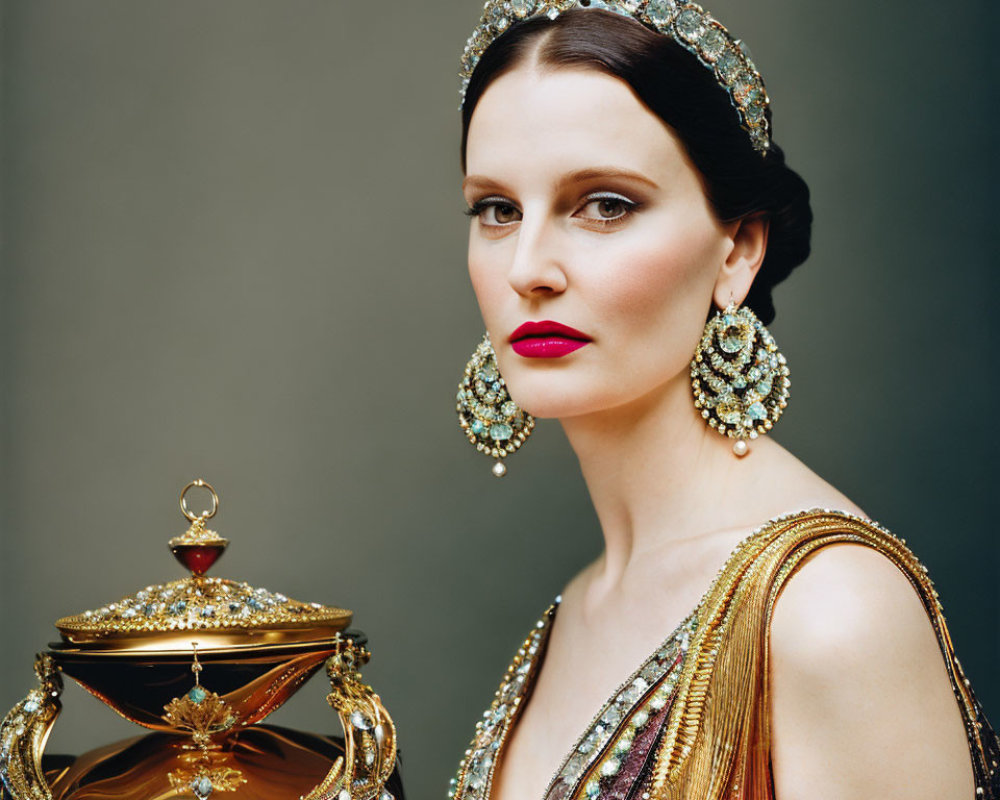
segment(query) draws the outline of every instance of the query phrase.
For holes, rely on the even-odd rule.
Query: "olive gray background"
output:
[[[483,328],[464,269],[466,226],[460,188],[457,57],[481,10],[477,0],[352,2],[6,0],[2,7],[2,279],[0,297],[0,706],[7,709],[30,687],[32,654],[54,638],[53,620],[182,574],[164,543],[185,528],[175,501],[182,485],[200,475],[216,485],[223,502],[214,526],[233,542],[216,572],[298,597],[351,606],[375,653],[366,673],[399,722],[408,792],[414,798],[440,797],[520,637],[569,576],[600,551],[599,531],[571,452],[555,422],[543,422],[501,483],[459,433],[454,416],[454,386]],[[772,97],[777,139],[812,187],[816,217],[813,257],[778,292],[774,333],[792,367],[792,401],[775,437],[911,544],[935,577],[961,659],[989,712],[1000,715],[996,522],[995,350],[988,303],[994,296],[989,101],[992,92],[986,2],[911,0],[888,3],[714,0],[715,15],[751,45]],[[73,686],[49,750],[78,751],[137,730]],[[339,730],[316,677],[272,720],[315,730]]]

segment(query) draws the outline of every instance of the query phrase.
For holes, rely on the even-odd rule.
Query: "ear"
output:
[[[713,293],[713,299],[717,308],[725,308],[731,301],[737,305],[741,304],[749,292],[751,285],[763,262],[766,252],[769,224],[768,219],[762,214],[755,214],[729,224],[728,232],[732,247],[719,272]]]

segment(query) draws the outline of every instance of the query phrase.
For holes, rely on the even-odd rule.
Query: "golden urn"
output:
[[[218,509],[219,497],[208,483],[199,479],[185,486],[179,502],[190,526],[169,542],[171,552],[191,574],[179,581],[152,585],[98,609],[57,620],[61,639],[36,657],[37,685],[0,722],[0,799],[5,800],[61,800],[207,798],[212,795],[243,800],[403,800],[398,777],[395,727],[379,697],[361,678],[360,669],[369,659],[365,635],[350,628],[352,612],[341,608],[301,602],[276,592],[206,574],[227,548],[228,540],[206,526]],[[43,756],[46,741],[59,713],[62,675],[67,675],[127,719],[155,732],[103,747],[75,758]],[[327,700],[342,721],[344,740],[259,724],[324,665],[331,685]],[[191,490],[208,492],[209,508],[196,514],[187,506]]]

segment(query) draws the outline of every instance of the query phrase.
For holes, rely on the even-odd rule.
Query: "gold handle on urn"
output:
[[[392,719],[374,690],[361,679],[360,668],[371,658],[366,648],[338,635],[338,651],[328,659],[326,667],[331,686],[327,701],[339,715],[345,734],[345,755],[338,758],[324,780],[300,800],[393,800],[393,795],[384,788],[394,769],[396,758],[396,732]]]
[[[42,754],[52,728],[61,709],[59,698],[63,687],[60,673],[51,655],[42,653],[36,656],[35,671],[39,683],[25,698],[12,708],[0,725],[0,779],[13,800],[52,800],[52,795],[41,766]]]

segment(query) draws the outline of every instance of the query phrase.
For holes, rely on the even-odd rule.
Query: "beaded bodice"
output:
[[[567,800],[574,797],[628,798],[632,796],[634,787],[647,777],[645,767],[661,729],[674,694],[681,667],[697,622],[696,614],[692,612],[614,693],[598,712],[576,742],[551,780],[545,794],[545,800]],[[519,649],[500,686],[491,707],[477,725],[475,739],[454,780],[448,796],[459,800],[485,800],[489,799],[496,759],[515,723],[541,663],[560,598],[556,598]]]

